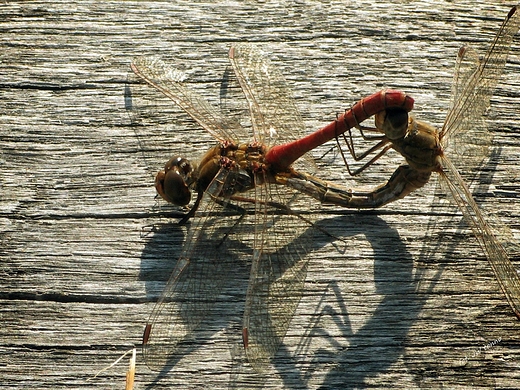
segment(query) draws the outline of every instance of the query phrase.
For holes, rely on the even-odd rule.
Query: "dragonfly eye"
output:
[[[168,161],[166,165],[165,170],[174,169],[181,175],[188,177],[191,173],[193,169],[192,165],[189,160],[185,158],[174,156],[176,157],[173,157]]]
[[[156,190],[162,198],[168,202],[181,206],[187,205],[191,199],[191,194],[188,183],[192,171],[192,167],[188,160],[180,157],[173,157],[166,163],[164,171],[160,171],[156,176],[155,183]]]
[[[395,109],[388,109],[380,112],[375,115],[375,123],[377,128],[383,130],[384,134],[391,140],[399,139],[405,136],[408,126],[408,111],[398,108]]]

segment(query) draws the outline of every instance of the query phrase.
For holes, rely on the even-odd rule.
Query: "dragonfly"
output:
[[[378,137],[379,143],[359,155],[355,153],[352,132],[344,137],[349,153],[357,160],[361,160],[371,153],[379,151],[373,158],[356,171],[351,171],[343,154],[343,159],[350,174],[357,174],[372,164],[390,149],[394,149],[405,158],[407,164],[399,166],[387,182],[374,190],[354,198],[346,196],[341,192],[328,190],[328,184],[291,178],[291,185],[296,188],[320,192],[314,195],[324,201],[347,207],[364,208],[379,207],[403,197],[426,184],[434,171],[438,174],[441,186],[447,193],[451,193],[453,200],[461,211],[487,258],[502,291],[516,316],[520,319],[520,278],[505,249],[496,237],[452,160],[457,161],[461,167],[470,169],[478,167],[487,155],[492,136],[487,129],[483,115],[490,104],[491,97],[505,66],[513,38],[519,29],[520,17],[517,6],[512,7],[487,51],[481,61],[475,50],[465,45],[458,51],[449,108],[441,130],[410,116],[408,126],[404,131],[393,132],[379,124],[384,117],[397,115],[389,111],[376,114],[376,128],[357,127],[362,131],[371,130],[383,135]],[[451,148],[454,152],[449,159],[447,154]]]
[[[413,107],[413,99],[401,91],[391,90],[380,91],[358,102],[337,119],[315,133],[302,137],[303,121],[282,75],[258,49],[248,44],[238,44],[231,47],[229,54],[230,62],[249,107],[251,122],[250,130],[223,113],[179,80],[177,73],[159,59],[143,57],[135,58],[130,67],[138,77],[169,98],[218,141],[197,162],[178,156],[173,156],[156,176],[155,184],[158,194],[165,200],[179,206],[189,205],[194,190],[197,196],[190,210],[180,222],[184,223],[193,217],[181,254],[162,294],[155,306],[145,329],[143,340],[144,359],[150,368],[157,369],[172,366],[181,353],[183,345],[212,310],[226,280],[233,276],[234,266],[232,260],[241,244],[249,243],[252,248],[250,274],[243,317],[242,334],[246,357],[256,371],[264,371],[280,345],[301,297],[306,274],[310,240],[294,238],[310,227],[312,216],[304,217],[295,211],[301,194],[316,195],[320,191],[294,188],[287,184],[289,179],[298,179],[297,183],[311,179],[328,187],[329,194],[338,190],[343,198],[351,195],[313,176],[316,167],[307,152],[378,112],[396,110],[401,113],[390,116],[381,126],[385,128],[407,128],[408,113]],[[277,155],[277,146],[291,144],[291,155]],[[250,216],[254,222],[249,224],[244,221]]]

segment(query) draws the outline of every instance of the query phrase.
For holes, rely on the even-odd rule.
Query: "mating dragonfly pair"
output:
[[[264,371],[281,343],[302,295],[308,260],[306,242],[290,239],[313,223],[292,209],[302,193],[324,202],[350,208],[375,208],[404,197],[427,183],[435,171],[464,216],[485,253],[501,288],[516,316],[520,318],[520,279],[506,252],[493,233],[456,168],[447,155],[451,147],[457,159],[475,167],[486,157],[491,135],[487,132],[483,116],[506,62],[512,40],[519,28],[520,16],[513,6],[482,61],[470,47],[461,47],[457,59],[450,106],[443,127],[439,130],[410,116],[414,100],[401,91],[383,90],[363,99],[323,129],[304,137],[299,136],[304,125],[282,75],[260,51],[247,44],[231,46],[229,60],[249,106],[251,121],[251,131],[218,111],[203,98],[180,82],[173,71],[159,60],[136,58],[131,66],[136,75],[168,97],[188,114],[219,142],[195,162],[179,156],[172,157],[157,175],[155,185],[158,193],[168,202],[182,206],[190,204],[192,190],[198,195],[182,222],[199,213],[190,227],[186,242],[162,296],[156,305],[146,327],[143,342],[145,360],[151,368],[160,369],[172,362],[180,344],[196,329],[212,309],[222,287],[222,278],[228,278],[230,270],[225,259],[233,235],[241,241],[252,240],[252,262],[243,321],[243,342],[248,360],[257,371]],[[342,136],[350,154],[357,161],[376,154],[358,170],[351,171],[343,155],[349,173],[357,175],[392,148],[405,158],[406,164],[400,166],[386,183],[371,191],[365,192],[339,187],[314,176],[314,164],[306,153],[318,146]],[[351,129],[358,128],[365,139],[377,139],[376,144],[364,153],[356,154]],[[246,213],[253,214],[254,227],[239,224]],[[361,122],[375,115],[375,128],[362,127]]]

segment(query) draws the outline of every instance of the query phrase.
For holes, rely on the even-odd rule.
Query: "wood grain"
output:
[[[219,87],[227,62],[227,50],[232,42],[250,41],[260,45],[286,76],[309,132],[327,123],[356,100],[386,86],[403,90],[415,97],[417,118],[441,125],[449,103],[451,79],[458,46],[468,42],[483,54],[512,4],[477,0],[471,7],[448,1],[380,1],[266,1],[262,2],[124,1],[89,2],[9,1],[0,6],[0,173],[1,301],[0,388],[124,388],[125,362],[87,381],[131,347],[140,344],[143,327],[181,248],[186,233],[173,216],[166,218],[155,207],[152,171],[160,168],[178,145],[202,150],[210,145],[194,135],[197,127],[172,107],[160,110],[147,141],[156,148],[145,157],[125,107],[124,92],[131,59],[137,55],[156,55],[186,71],[188,84],[219,104]],[[316,243],[302,300],[269,375],[260,378],[245,364],[239,336],[249,269],[245,265],[237,268],[235,287],[218,303],[223,315],[208,319],[200,342],[171,370],[160,374],[147,369],[139,355],[135,388],[328,388],[391,387],[410,388],[516,388],[520,379],[520,324],[508,306],[479,247],[454,208],[446,208],[435,199],[435,183],[382,210],[358,212],[326,207],[319,211],[320,226],[345,241],[326,239]],[[518,36],[489,113],[489,126],[495,137],[491,158],[485,166],[476,192],[479,204],[491,217],[510,227],[510,257],[518,264],[520,148],[518,117],[520,98],[520,65]],[[387,179],[402,159],[394,153],[386,157],[359,178],[349,178],[340,160],[331,161],[330,153],[319,164],[327,165],[321,176],[348,186],[374,185]],[[316,157],[330,149],[331,144],[318,149]],[[152,224],[156,232],[143,234]]]

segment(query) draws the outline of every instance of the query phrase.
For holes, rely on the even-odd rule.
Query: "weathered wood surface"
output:
[[[338,111],[384,86],[403,89],[415,98],[417,116],[440,125],[448,106],[452,72],[458,46],[469,42],[483,53],[512,3],[477,1],[470,7],[449,2],[332,1],[328,2],[202,2],[184,1],[64,2],[4,2],[0,8],[0,149],[1,305],[0,388],[123,388],[126,362],[86,381],[126,350],[140,343],[143,328],[158,293],[182,246],[186,230],[154,212],[154,187],[124,105],[124,89],[130,62],[135,55],[157,55],[187,71],[189,82],[217,102],[218,84],[226,66],[227,50],[231,42],[250,41],[260,44],[287,77],[309,131],[329,122]],[[258,382],[268,388],[341,388],[394,386],[404,388],[517,388],[520,382],[520,324],[508,306],[479,247],[451,208],[443,217],[434,204],[434,183],[406,199],[374,212],[356,212],[327,207],[320,211],[320,225],[346,241],[321,241],[313,253],[304,296],[270,374],[261,379],[242,364],[239,330],[248,275],[246,266],[237,269],[236,288],[222,303],[223,315],[208,321],[208,341],[188,353],[164,378],[146,368],[139,354],[135,388],[247,388]],[[478,192],[479,205],[511,228],[513,242],[518,242],[520,151],[518,114],[520,105],[520,72],[517,36],[503,80],[492,101],[490,128],[495,135],[494,153]],[[402,159],[393,153],[358,179],[349,179],[339,159],[322,175],[348,185],[379,183],[389,176]],[[165,143],[155,170],[195,126],[180,115],[159,126],[153,135]],[[156,235],[140,236],[143,226],[160,224]],[[513,260],[519,259],[517,245],[508,247]]]

